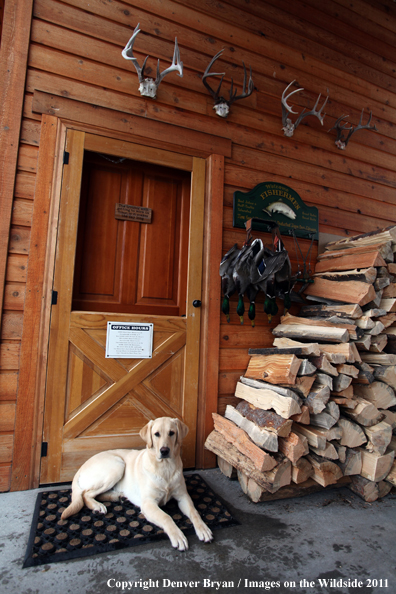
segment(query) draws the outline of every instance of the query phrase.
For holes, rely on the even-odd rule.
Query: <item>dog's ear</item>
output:
[[[153,448],[153,443],[151,430],[153,423],[151,419],[140,431],[140,436],[146,443],[149,448]]]
[[[177,425],[177,438],[176,443],[180,443],[181,444],[184,438],[185,438],[189,431],[189,429],[187,425],[178,419],[174,419],[174,420]]]

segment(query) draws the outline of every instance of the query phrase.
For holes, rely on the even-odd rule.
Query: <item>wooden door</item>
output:
[[[204,189],[205,185],[205,161],[70,130],[67,135],[66,150],[69,154],[69,163],[64,165],[53,286],[58,301],[52,307],[43,441],[47,442],[47,456],[42,458],[40,483],[69,481],[82,462],[95,453],[105,449],[143,447],[139,432],[146,422],[159,416],[169,416],[181,418],[190,428],[183,450],[184,467],[194,467],[195,459],[199,349],[200,309],[193,307],[192,302],[201,298]],[[118,231],[100,224],[100,216],[110,216],[105,201],[97,210],[95,202],[90,203],[82,188],[84,150],[136,159],[136,155],[154,165],[172,166],[181,183],[169,199],[169,210],[163,203],[156,217],[173,219],[176,231],[165,238],[158,259],[165,268],[168,284],[157,288],[154,283],[156,258],[150,253],[157,230],[135,223],[118,226]],[[109,359],[105,357],[106,328],[108,321],[154,323],[153,356],[149,359]],[[139,184],[134,176],[132,181],[113,174],[118,168],[110,166],[111,185]],[[188,209],[184,200],[186,184],[176,170],[191,172]],[[92,196],[106,195],[105,183],[99,181]],[[167,171],[158,169],[157,184],[166,183]],[[117,192],[117,196],[137,196],[139,192]],[[139,194],[150,202],[153,192],[144,191]],[[85,224],[83,238],[81,233],[84,217],[96,219]],[[92,238],[103,231],[104,243]],[[135,273],[129,276],[125,270],[128,263]],[[96,269],[96,274],[90,274],[90,261]],[[116,256],[117,249],[121,244],[123,256]],[[89,259],[85,251],[93,248],[93,255]],[[110,259],[103,245],[113,254]],[[148,169],[142,162],[141,170]],[[165,244],[168,250],[164,259]]]

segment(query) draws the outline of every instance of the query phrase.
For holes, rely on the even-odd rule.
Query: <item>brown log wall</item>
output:
[[[106,108],[231,139],[232,154],[225,164],[223,251],[244,240],[244,232],[232,228],[232,199],[234,190],[247,190],[264,181],[276,181],[293,187],[307,204],[319,207],[320,232],[343,235],[365,232],[396,222],[396,57],[393,49],[396,30],[396,4],[391,0],[329,0],[319,3],[315,0],[215,0],[62,0],[34,0],[25,91],[5,279],[0,354],[0,490],[9,490],[13,452],[13,433],[18,393],[19,354],[28,313],[24,307],[37,163],[40,144],[41,115],[32,112],[33,92],[40,91]],[[236,299],[231,300],[231,324],[221,323],[219,367],[219,413],[233,400],[234,385],[248,363],[247,348],[272,344],[271,328],[278,322],[278,315],[270,326],[262,310],[262,297],[259,301],[255,330],[247,319],[242,327],[235,313]],[[256,89],[252,96],[233,105],[228,119],[222,120],[213,112],[213,101],[201,82],[201,76],[211,58],[221,49],[225,50],[214,70],[226,73],[222,87],[228,88],[232,77],[240,90],[243,78],[242,62],[251,66]],[[149,53],[148,66],[155,72],[157,57],[163,70],[170,64],[176,35],[185,69],[183,79],[172,73],[160,84],[157,101],[143,99],[139,94],[137,76],[133,66],[121,57],[121,51],[139,21],[141,30],[134,47],[140,64]],[[312,108],[319,93],[329,96],[323,128],[314,117],[306,118],[291,139],[282,133],[280,97],[285,86],[293,80],[305,90],[293,96],[294,109]],[[342,113],[356,126],[362,109],[371,110],[378,132],[358,131],[344,152],[335,147],[335,132],[327,132]],[[296,260],[293,244],[287,241],[295,268]],[[302,249],[305,254],[309,244],[303,241]]]

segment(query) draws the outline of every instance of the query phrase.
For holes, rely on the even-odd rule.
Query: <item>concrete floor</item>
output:
[[[195,535],[189,537],[190,549],[184,553],[176,551],[165,541],[101,555],[22,570],[37,490],[0,494],[0,592],[7,594],[31,594],[42,593],[115,594],[120,592],[179,593],[214,593],[273,592],[279,594],[338,594],[343,593],[396,594],[396,496],[391,494],[381,501],[370,504],[364,502],[346,488],[326,491],[301,498],[254,504],[243,494],[237,482],[228,480],[217,470],[199,471],[204,480],[225,500],[241,525],[214,532],[214,543],[207,545],[200,543]]]

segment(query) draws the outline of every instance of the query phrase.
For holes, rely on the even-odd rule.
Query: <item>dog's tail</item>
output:
[[[78,485],[73,485],[72,494],[72,500],[68,507],[62,512],[61,519],[64,520],[73,515],[77,513],[83,508],[84,504],[83,495],[84,491],[79,488]]]

